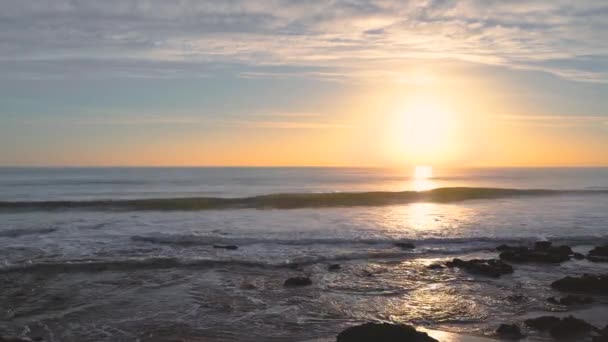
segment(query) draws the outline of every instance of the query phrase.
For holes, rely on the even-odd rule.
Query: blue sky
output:
[[[0,165],[281,165],[384,165],[395,161],[361,143],[371,134],[382,134],[382,127],[368,130],[369,116],[385,122],[386,107],[367,103],[390,101],[418,92],[449,94],[451,88],[466,92],[467,104],[462,107],[479,115],[494,115],[492,121],[512,126],[524,125],[531,141],[565,140],[580,150],[594,151],[577,158],[552,158],[547,164],[608,164],[601,151],[608,143],[608,3],[604,1],[450,1],[337,0],[311,1],[279,0],[255,1],[164,1],[0,0]],[[479,164],[510,164],[508,160],[479,157]],[[475,107],[476,99],[496,98],[493,106]],[[503,140],[489,155],[498,153],[510,141]],[[285,145],[293,146],[295,158],[286,157]],[[533,164],[534,155],[515,164]],[[452,161],[470,160],[471,151]],[[348,145],[365,153],[348,152]]]

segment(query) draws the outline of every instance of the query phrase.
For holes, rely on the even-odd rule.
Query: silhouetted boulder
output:
[[[341,269],[341,265],[339,264],[331,264],[328,266],[328,270],[331,271],[337,271]]]
[[[591,297],[587,297],[571,295],[569,295],[564,297],[560,298],[551,297],[546,300],[549,302],[555,304],[563,305],[568,306],[576,305],[589,304],[593,302],[593,298]]]
[[[550,335],[555,338],[568,338],[573,337],[579,335],[588,333],[596,329],[594,326],[582,320],[570,316],[560,319],[559,323],[552,327],[549,331]]]
[[[594,262],[608,262],[608,245],[604,245],[606,246],[602,246],[596,247],[589,252],[587,256],[587,259]]]
[[[496,334],[501,338],[505,339],[509,339],[516,340],[525,337],[518,326],[514,324],[501,324],[497,330],[496,329]]]
[[[586,274],[580,277],[571,277],[569,276],[553,282],[551,287],[560,291],[580,293],[599,294],[608,294],[608,275],[590,275]]]
[[[407,325],[383,323],[366,323],[361,325],[348,328],[339,333],[336,340],[338,342],[424,342],[438,342],[436,339],[432,338],[425,333],[417,331],[414,327]]]
[[[514,246],[502,245],[497,247],[497,250],[501,252],[499,256],[502,260],[521,263],[526,262],[549,263],[559,263],[570,260],[574,253],[569,246],[552,246],[551,242],[545,241],[540,241],[535,243],[533,248],[522,246]]]
[[[474,259],[467,261],[456,258],[451,261],[446,263],[446,266],[451,268],[456,267],[464,270],[472,274],[475,274],[493,277],[500,277],[501,275],[513,273],[513,268],[509,265],[500,260],[494,259]]]
[[[574,259],[581,260],[585,259],[585,256],[583,254],[579,253],[574,253],[573,255]]]
[[[312,285],[312,282],[310,278],[306,277],[293,277],[288,279],[284,282],[284,286],[287,287],[305,286]]]
[[[216,244],[212,246],[214,247],[212,248],[221,249],[234,250],[238,249],[238,246],[234,245],[228,245]]]
[[[524,323],[527,326],[540,331],[546,331],[550,329],[559,323],[561,319],[557,317],[553,316],[543,316],[535,318],[525,320]]]
[[[425,268],[429,269],[434,270],[444,269],[445,267],[442,265],[437,263],[429,265]]]
[[[403,249],[414,249],[415,247],[415,245],[411,243],[407,242],[399,242],[395,243],[395,246],[400,248]]]

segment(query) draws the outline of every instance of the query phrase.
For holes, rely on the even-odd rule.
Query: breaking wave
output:
[[[495,199],[513,197],[523,197],[569,195],[608,195],[607,189],[583,190],[512,189],[500,188],[447,187],[425,191],[381,192],[343,192],[321,193],[284,193],[235,198],[213,197],[169,198],[122,200],[55,201],[0,202],[0,210],[8,211],[13,210],[64,210],[75,209],[98,210],[200,210],[223,209],[286,209],[340,207],[365,206],[378,206],[410,203],[415,202],[432,202],[441,203],[462,201],[466,200]]]

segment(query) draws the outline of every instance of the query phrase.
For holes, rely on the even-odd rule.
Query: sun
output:
[[[414,171],[414,178],[418,180],[425,179],[429,179],[433,177],[433,170],[431,166],[415,166]]]

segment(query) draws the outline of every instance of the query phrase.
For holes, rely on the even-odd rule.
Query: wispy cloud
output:
[[[503,115],[498,117],[501,122],[514,125],[521,125],[537,127],[570,127],[593,126],[606,126],[608,123],[605,116],[595,115]]]
[[[608,29],[608,3],[602,0],[506,1],[493,0],[443,1],[364,0],[308,1],[278,0],[184,1],[172,2],[157,0],[58,0],[52,1],[20,0],[0,0],[0,77],[12,78],[67,77],[200,77],[215,73],[218,65],[231,64],[234,73],[243,77],[308,77],[331,80],[356,77],[370,77],[379,65],[388,70],[421,60],[457,61],[547,72],[567,79],[590,82],[608,82],[608,40],[604,37]],[[269,66],[279,67],[290,66],[309,68],[295,72],[268,70]]]

